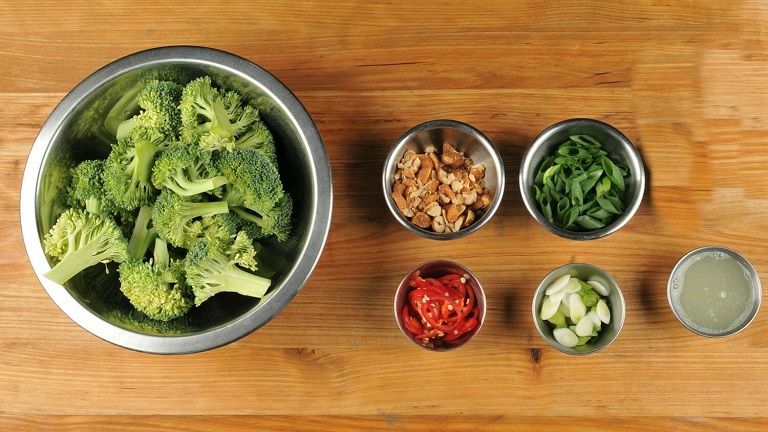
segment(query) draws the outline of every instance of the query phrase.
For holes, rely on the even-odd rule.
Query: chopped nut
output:
[[[419,154],[412,150],[407,150],[397,165],[391,195],[398,208],[405,217],[409,218],[414,225],[437,232],[455,232],[475,222],[479,212],[490,203],[490,192],[484,184],[485,168],[482,164],[476,164],[448,143],[444,143],[442,155],[432,145]]]
[[[393,188],[393,193],[403,196],[406,188],[404,184],[398,181],[394,183]]]
[[[466,214],[466,218],[464,222],[464,226],[468,226],[472,224],[475,220],[475,214],[473,210],[468,210]]]
[[[457,219],[459,215],[458,207],[454,204],[452,203],[447,206],[445,210],[446,212],[446,221],[450,223],[454,223]]]
[[[485,166],[481,164],[475,164],[470,167],[470,168],[469,172],[471,176],[473,176],[475,180],[483,179],[485,174]]]
[[[439,215],[441,216],[437,216],[432,220],[432,224],[431,226],[434,232],[441,233],[445,231],[446,225],[443,216]]]
[[[432,202],[426,205],[424,210],[429,216],[434,217],[441,215],[441,210],[442,210],[440,206],[437,202]]]
[[[443,151],[441,159],[444,164],[456,167],[463,165],[465,159],[462,153],[457,151],[454,147],[447,143],[443,143]]]
[[[425,184],[429,181],[431,176],[432,170],[431,166],[423,166],[419,171],[417,177],[418,179],[421,184]]]
[[[417,212],[411,220],[414,224],[422,228],[427,228],[431,227],[432,223],[432,219],[426,213],[422,212]]]
[[[453,198],[455,195],[453,191],[449,186],[445,184],[441,184],[438,188],[438,191],[443,195],[444,195],[449,198],[449,200]]]
[[[464,215],[460,215],[457,219],[454,224],[454,227],[455,231],[459,231],[463,226],[464,220],[465,220],[465,216]]]
[[[472,209],[478,210],[487,206],[490,204],[490,195],[488,194],[483,194],[483,195],[478,197],[478,198],[472,206]]]
[[[391,196],[395,202],[395,203],[399,210],[403,211],[407,208],[407,204],[405,198],[400,194],[393,192]]]

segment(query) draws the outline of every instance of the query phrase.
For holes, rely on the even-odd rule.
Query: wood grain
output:
[[[762,1],[612,1],[322,2],[205,2],[195,6],[144,1],[67,4],[45,0],[28,3],[0,0],[0,244],[0,430],[121,430],[469,430],[758,431],[768,429],[768,319],[762,311],[748,329],[728,339],[702,339],[683,329],[669,309],[665,293],[667,276],[679,257],[698,246],[717,244],[741,251],[764,276],[768,271],[765,235],[768,229],[768,5]],[[334,175],[334,208],[330,235],[317,268],[295,300],[270,323],[242,340],[213,351],[185,356],[159,356],[136,353],[106,343],[78,327],[50,301],[27,261],[19,226],[19,188],[27,155],[41,125],[63,96],[90,73],[121,56],[150,47],[183,44],[211,46],[238,54],[263,66],[289,86],[308,109],[323,136]],[[618,127],[639,147],[648,171],[648,192],[635,218],[617,234],[587,244],[556,238],[537,225],[524,209],[517,184],[519,162],[528,143],[550,123],[579,115],[601,119]],[[389,216],[378,182],[383,160],[393,142],[410,127],[425,120],[448,117],[468,122],[482,130],[499,148],[507,171],[506,192],[497,216],[475,235],[446,244],[413,237]],[[570,358],[547,346],[534,329],[530,308],[534,286],[554,267],[579,260],[606,268],[621,284],[627,303],[627,321],[618,339],[604,352],[585,358]],[[478,337],[459,351],[437,355],[414,348],[399,332],[390,310],[395,285],[412,266],[435,257],[460,261],[484,282],[489,306],[487,322]]]

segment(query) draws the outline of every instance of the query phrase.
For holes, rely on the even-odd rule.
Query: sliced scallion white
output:
[[[557,342],[564,346],[569,348],[574,347],[578,344],[579,340],[578,336],[574,332],[568,328],[558,328],[553,331],[553,335]]]
[[[568,273],[567,275],[562,276],[557,279],[552,283],[547,288],[545,292],[546,295],[551,295],[563,289],[569,281],[571,277]]]
[[[610,292],[608,288],[599,281],[594,279],[590,279],[586,283],[592,286],[595,292],[601,296],[608,296]]]
[[[596,306],[595,311],[601,322],[605,324],[609,324],[611,317],[610,309],[605,301],[601,299],[598,302]]]

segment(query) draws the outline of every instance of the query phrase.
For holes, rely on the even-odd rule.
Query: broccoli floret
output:
[[[39,190],[38,200],[39,204],[40,224],[41,233],[46,233],[49,231],[61,214],[71,206],[68,202],[68,188],[72,180],[72,170],[77,164],[68,156],[66,152],[60,151],[56,151],[50,155],[44,169]]]
[[[292,227],[293,202],[291,196],[285,193],[281,199],[277,202],[273,208],[265,212],[255,213],[244,207],[232,207],[232,212],[239,216],[243,221],[242,228],[250,238],[259,239],[274,235],[278,241],[285,241],[290,234]]]
[[[141,109],[139,113],[120,123],[116,132],[116,138],[120,140],[126,137],[138,126],[156,130],[169,139],[177,139],[181,125],[181,113],[179,106],[183,86],[169,81],[159,81],[155,80],[148,83],[137,95],[137,102]]]
[[[237,138],[234,143],[234,149],[245,148],[253,148],[258,150],[262,153],[276,166],[278,165],[277,161],[276,148],[274,138],[271,132],[263,121],[257,121],[244,133]]]
[[[188,145],[179,145],[165,150],[156,159],[152,173],[152,183],[157,189],[167,188],[182,196],[189,196],[211,191],[227,183],[227,178],[218,174],[211,159],[211,152],[202,149],[198,146]]]
[[[219,150],[223,148],[232,148],[235,139],[244,132],[255,122],[259,120],[258,111],[250,105],[242,103],[240,94],[234,91],[226,91],[213,87],[211,77],[205,76],[192,81],[185,86],[182,95],[180,105],[182,124],[181,141],[187,144],[199,145],[210,150]]]
[[[209,242],[201,239],[188,252],[185,259],[185,269],[187,281],[192,288],[196,305],[198,306],[211,297],[221,292],[234,292],[242,295],[261,298],[265,295],[271,284],[271,280],[257,275],[238,267],[236,260],[231,257],[226,242]]]
[[[129,137],[117,141],[113,146],[104,164],[103,178],[105,191],[117,207],[127,210],[131,210],[143,205],[151,204],[158,192],[151,183],[152,169],[156,154],[169,146],[164,136],[155,130],[141,127],[135,129]]]
[[[87,160],[80,163],[72,170],[72,177],[68,197],[69,203],[72,207],[83,208],[93,213],[102,214],[110,214],[116,210],[115,205],[109,198],[105,191],[102,179],[104,167],[104,160],[94,159],[96,160]]]
[[[170,259],[167,243],[158,237],[155,242],[153,259],[147,261],[132,259],[123,262],[118,269],[120,277],[120,289],[136,309],[153,319],[167,321],[180,317],[187,313],[193,304],[192,293],[185,281],[183,261]]]
[[[240,149],[229,152],[222,152],[216,162],[217,170],[229,180],[224,195],[231,206],[244,207],[258,213],[265,212],[271,209],[284,195],[283,185],[278,171],[275,165],[271,163],[267,157],[255,149]]]
[[[222,152],[217,160],[218,170],[230,181],[225,187],[223,198],[229,205],[231,210],[247,222],[246,230],[249,235],[256,239],[274,235],[282,242],[290,233],[293,208],[293,202],[290,196],[285,192],[276,166],[269,161],[267,157],[256,149],[251,148]]]
[[[228,212],[229,208],[225,201],[202,201],[199,196],[183,197],[166,188],[161,192],[153,206],[152,221],[157,230],[158,234],[170,244],[177,247],[187,248],[197,241],[203,232],[203,226],[200,218]]]
[[[43,276],[61,285],[83,270],[98,263],[123,262],[128,258],[128,242],[115,222],[110,216],[94,214],[83,209],[70,208],[62,214],[43,240],[44,251],[49,257],[58,262]]]
[[[151,225],[152,208],[149,206],[142,206],[139,210],[137,217],[133,223],[133,228],[128,243],[128,249],[130,257],[138,260],[142,260],[157,237],[157,231],[155,227]]]
[[[104,127],[111,137],[116,137],[119,126],[123,123],[139,113],[141,108],[138,102],[138,95],[145,87],[145,82],[138,82],[134,85],[125,91],[120,98],[112,107],[109,111],[104,121]]]

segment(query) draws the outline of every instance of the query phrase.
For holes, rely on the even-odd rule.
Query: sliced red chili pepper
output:
[[[405,305],[402,309],[401,313],[401,317],[403,324],[408,331],[413,334],[418,334],[422,332],[421,324],[418,319],[411,315],[409,306]]]
[[[446,343],[454,345],[466,339],[465,335],[476,327],[478,311],[473,290],[468,285],[464,276],[456,274],[450,274],[437,278],[423,278],[419,276],[414,277],[410,284],[413,288],[407,295],[407,304],[402,308],[401,315],[404,327],[413,335],[415,340],[426,346],[434,346]]]

